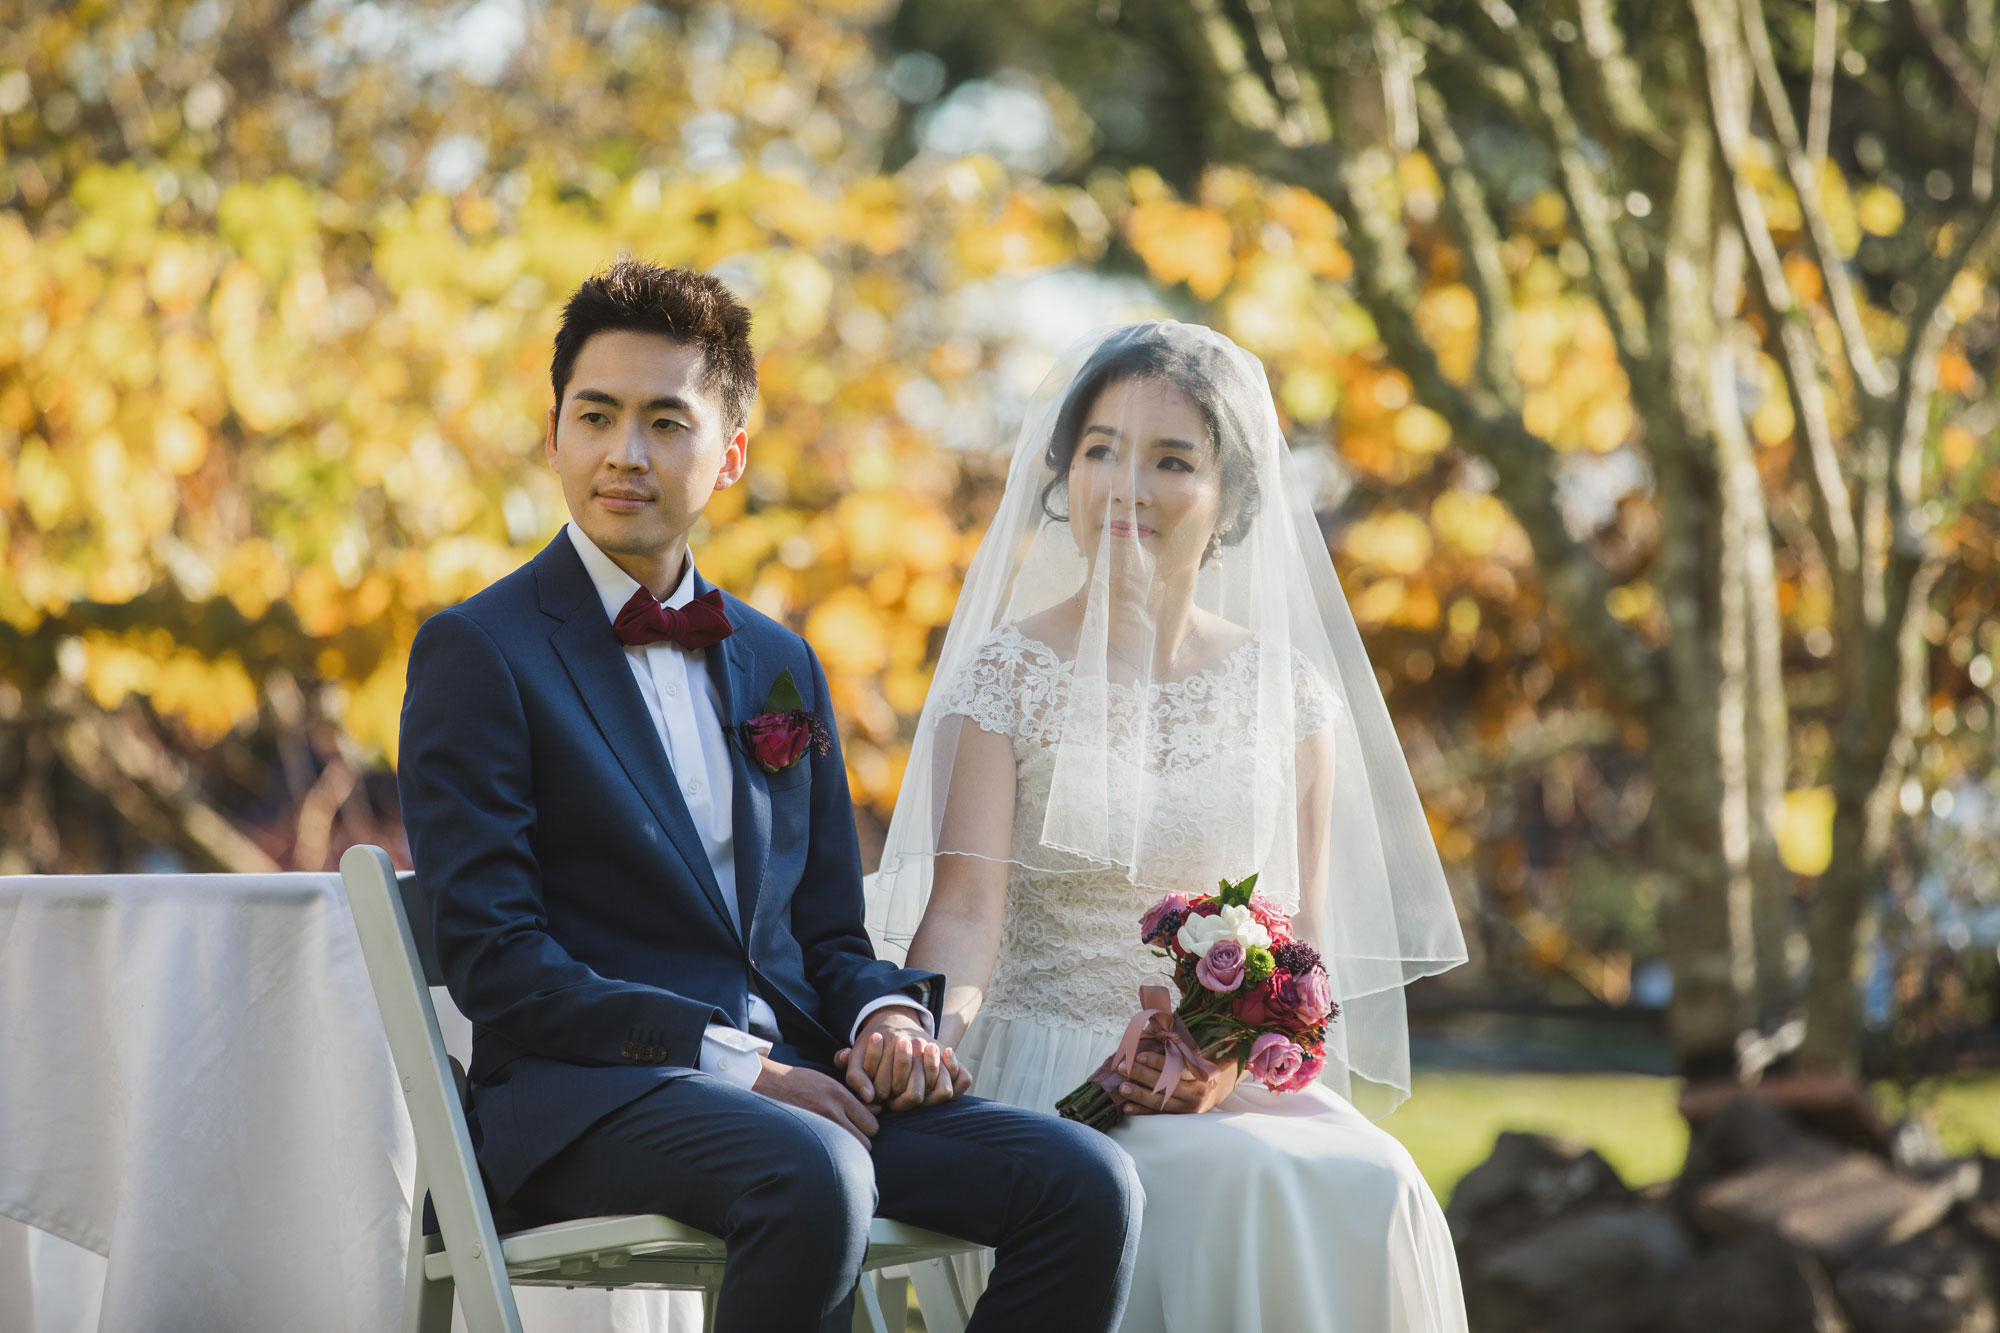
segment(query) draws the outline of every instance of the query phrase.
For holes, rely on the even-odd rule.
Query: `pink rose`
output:
[[[1226,994],[1237,990],[1243,982],[1247,959],[1242,943],[1233,938],[1225,938],[1212,944],[1196,966],[1196,975],[1201,984],[1213,992]]]
[[[1140,922],[1142,942],[1156,944],[1165,942],[1163,938],[1155,938],[1161,934],[1163,924],[1176,915],[1185,917],[1190,901],[1186,895],[1176,892],[1169,892],[1144,914]],[[1178,929],[1178,921],[1173,928]]]
[[[1260,893],[1253,893],[1247,904],[1253,916],[1271,935],[1274,946],[1290,939],[1291,917],[1275,901]]]
[[[1273,1091],[1286,1091],[1307,1062],[1304,1052],[1289,1038],[1276,1033],[1265,1033],[1253,1043],[1247,1064],[1249,1073]]]
[[[1273,1087],[1273,1091],[1281,1093],[1297,1092],[1303,1090],[1317,1080],[1324,1068],[1324,1058],[1317,1056],[1308,1056],[1293,1077],[1282,1085]]]
[[[1314,970],[1294,978],[1292,984],[1296,998],[1296,1013],[1302,1026],[1309,1028],[1324,1022],[1334,1007],[1329,980],[1323,971]]]

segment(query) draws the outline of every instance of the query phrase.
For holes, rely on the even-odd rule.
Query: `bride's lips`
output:
[[[1155,529],[1142,524],[1135,524],[1121,520],[1114,520],[1108,526],[1109,535],[1119,538],[1143,538],[1154,535]]]
[[[616,512],[627,513],[635,512],[652,503],[652,497],[629,491],[598,491],[596,497],[603,506]]]

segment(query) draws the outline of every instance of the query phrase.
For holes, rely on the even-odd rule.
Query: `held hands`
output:
[[[857,1035],[856,1045],[836,1053],[835,1064],[844,1070],[846,1090],[863,1103],[889,1111],[901,1111],[948,1102],[970,1090],[971,1077],[960,1068],[953,1052],[935,1041],[907,1009],[889,1008],[876,1011]]]
[[[1183,1067],[1179,1081],[1164,1092],[1155,1091],[1151,1086],[1163,1068],[1163,1054],[1141,1051],[1131,1061],[1118,1065],[1118,1072],[1128,1079],[1138,1078],[1120,1085],[1120,1107],[1126,1115],[1162,1114],[1194,1114],[1210,1111],[1232,1092],[1240,1076],[1239,1061],[1228,1056],[1218,1060],[1215,1069],[1206,1075],[1191,1067]]]
[[[762,1055],[762,1068],[753,1086],[755,1093],[789,1104],[827,1119],[851,1134],[866,1148],[879,1126],[875,1114],[837,1080],[815,1070],[781,1063]]]

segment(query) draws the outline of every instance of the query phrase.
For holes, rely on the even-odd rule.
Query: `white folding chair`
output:
[[[405,1333],[448,1333],[456,1293],[471,1333],[522,1333],[511,1285],[701,1290],[705,1329],[712,1328],[726,1250],[722,1239],[656,1214],[593,1217],[498,1235],[473,1152],[463,1106],[465,1072],[445,1049],[428,988],[442,982],[420,889],[412,875],[399,875],[381,847],[352,847],[341,859],[342,876],[415,1135],[418,1159],[412,1202],[402,1328]],[[855,1308],[855,1333],[900,1333],[905,1323],[904,1277],[914,1282],[926,1327],[933,1333],[962,1333],[969,1313],[946,1257],[978,1250],[978,1245],[879,1217],[873,1223]],[[423,1234],[425,1191],[429,1192],[441,1235]]]

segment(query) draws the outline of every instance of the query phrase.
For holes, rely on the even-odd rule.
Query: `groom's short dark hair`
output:
[[[749,339],[751,313],[717,278],[694,270],[664,267],[623,255],[582,283],[566,304],[555,340],[551,374],[556,401],[559,406],[582,347],[594,334],[617,331],[657,334],[699,350],[703,357],[701,386],[718,394],[730,431],[744,425],[758,385],[755,360]]]

